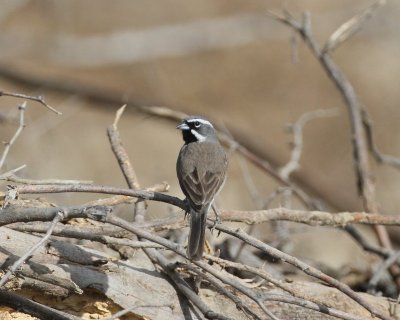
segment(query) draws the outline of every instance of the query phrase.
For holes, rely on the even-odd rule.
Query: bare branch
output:
[[[25,184],[37,185],[50,184],[58,185],[73,184],[79,184],[88,185],[93,184],[93,181],[85,180],[74,180],[52,179],[31,179],[21,178],[14,174],[14,173],[10,171],[0,175],[0,180],[8,181],[16,183]]]
[[[393,252],[387,259],[383,261],[374,273],[369,282],[368,285],[369,292],[373,292],[378,284],[378,283],[384,272],[390,268],[390,266],[397,262],[400,257],[400,251],[396,251],[398,252]]]
[[[287,164],[280,168],[279,172],[284,179],[288,179],[292,172],[293,172],[299,168],[303,144],[303,129],[306,124],[313,119],[329,117],[335,116],[339,113],[337,108],[332,109],[324,109],[308,112],[304,114],[291,126],[291,130],[293,133],[293,147],[291,155],[291,158]]]
[[[26,102],[23,102],[22,104],[18,106],[19,114],[19,126],[15,133],[9,142],[5,142],[5,147],[2,155],[0,159],[0,170],[3,166],[6,158],[8,154],[11,147],[15,142],[25,127],[25,118],[24,116],[26,108]]]
[[[138,201],[138,199],[133,198],[129,196],[120,195],[116,195],[116,196],[105,198],[98,199],[87,203],[84,205],[91,206],[98,206],[96,205],[105,206],[113,206],[121,204],[125,204],[134,203]],[[145,191],[154,192],[166,192],[168,191],[170,187],[168,183],[167,182],[163,182],[144,189]]]
[[[35,101],[41,104],[50,110],[59,115],[62,115],[62,113],[51,106],[45,102],[45,100],[40,96],[32,96],[18,93],[14,93],[2,91],[0,91],[0,96],[7,96],[25,99],[28,100]]]
[[[358,229],[351,225],[348,225],[344,227],[344,228],[349,235],[366,251],[373,253],[383,258],[385,258],[389,257],[392,251],[392,250],[387,249],[379,246],[374,245],[368,242]]]
[[[13,187],[13,190],[20,194],[31,194],[54,193],[77,192],[94,193],[98,193],[120,195],[135,197],[145,200],[150,200],[162,202],[171,204],[176,206],[186,211],[186,206],[185,202],[178,198],[160,193],[142,190],[135,190],[102,186],[92,185],[21,185]]]
[[[107,130],[108,137],[111,145],[112,150],[118,162],[122,172],[128,185],[130,189],[136,190],[140,189],[137,176],[134,170],[130,160],[127,152],[122,143],[118,129],[117,125],[127,105],[123,105],[119,110],[117,110],[114,122]],[[135,205],[135,211],[134,215],[135,221],[144,221],[145,209],[145,203],[137,202]]]
[[[400,169],[400,158],[394,157],[395,156],[385,154],[380,152],[377,146],[374,135],[373,129],[373,125],[372,120],[369,115],[365,108],[363,108],[362,113],[364,126],[366,133],[368,144],[369,149],[371,153],[374,157],[376,161],[383,164],[390,165],[398,169]]]
[[[247,211],[223,210],[221,213],[221,220],[226,221],[243,222],[249,224],[255,224],[270,221],[279,221],[281,220],[307,224],[317,226],[336,226],[343,227],[349,224],[385,225],[400,225],[400,215],[384,215],[360,212],[345,212],[333,213],[318,211],[311,211],[295,210],[281,207],[267,210]]]
[[[139,189],[137,182],[137,177],[135,172],[129,160],[129,157],[124,147],[123,149],[122,143],[119,132],[117,128],[117,124],[125,109],[127,105],[123,105],[116,113],[115,119],[113,124],[107,128],[107,132],[110,142],[113,151],[118,161],[129,187],[134,190]]]
[[[356,316],[333,308],[329,308],[324,305],[319,304],[314,302],[303,299],[282,294],[271,293],[263,295],[266,301],[273,301],[296,305],[325,314],[341,319],[350,320],[361,320],[365,319],[364,317]]]
[[[45,221],[49,221],[53,220],[57,212],[64,212],[64,219],[79,218],[88,218],[99,221],[100,220],[104,220],[106,215],[113,210],[109,207],[100,206],[88,207],[85,206],[81,207],[50,207],[46,208],[28,207],[27,208],[13,207],[10,206],[1,210],[0,211],[0,226],[18,222]]]
[[[100,320],[114,320],[118,319],[123,316],[136,309],[140,308],[144,308],[148,307],[150,308],[154,308],[169,307],[167,306],[169,305],[161,304],[151,304],[153,305],[147,304],[137,304],[129,308],[124,309],[116,313],[109,317],[103,318]],[[169,306],[170,307],[172,308],[172,306]]]
[[[386,0],[377,0],[361,12],[357,14],[344,23],[336,29],[336,31],[332,33],[330,37],[326,43],[322,51],[324,54],[333,52],[336,48],[360,30],[362,26],[368,19],[372,17],[373,13],[382,6],[386,4]]]

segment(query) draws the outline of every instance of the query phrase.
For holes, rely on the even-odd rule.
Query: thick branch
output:
[[[256,224],[271,221],[279,221],[283,220],[317,226],[330,226],[343,227],[350,224],[384,225],[400,225],[400,215],[386,215],[358,212],[345,212],[333,213],[318,211],[310,211],[296,210],[284,208],[275,208],[273,209],[254,211],[239,211],[223,210],[220,215],[221,219],[224,221],[228,221],[243,222],[249,224]]]
[[[95,207],[65,207],[31,208],[27,208],[11,207],[11,206],[4,209],[0,210],[0,226],[2,226],[13,223],[18,222],[45,221],[49,221],[53,220],[56,214],[61,211],[64,212],[64,219],[66,220],[74,218],[88,218],[96,220],[104,220],[107,215],[113,210],[108,207],[103,207],[99,206]]]
[[[142,190],[134,190],[128,189],[94,185],[22,185],[20,186],[13,187],[13,190],[20,194],[32,194],[55,193],[77,192],[94,193],[110,194],[119,195],[124,195],[139,198],[145,200],[150,200],[162,202],[171,204],[180,208],[186,210],[185,202],[178,198],[160,193]]]

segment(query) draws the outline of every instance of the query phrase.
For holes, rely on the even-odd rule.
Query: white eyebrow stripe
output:
[[[207,120],[198,118],[199,119],[195,118],[194,119],[190,119],[186,121],[189,123],[200,122],[200,123],[208,125],[212,127],[214,126]]]
[[[192,129],[191,128],[191,132],[196,138],[199,142],[203,142],[206,139],[205,136],[202,135],[197,132],[196,130]]]

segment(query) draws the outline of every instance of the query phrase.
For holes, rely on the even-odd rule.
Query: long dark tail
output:
[[[187,254],[190,259],[195,260],[199,260],[202,258],[204,247],[205,239],[206,223],[207,215],[209,207],[207,206],[199,212],[192,209],[190,213],[190,229],[188,241]]]

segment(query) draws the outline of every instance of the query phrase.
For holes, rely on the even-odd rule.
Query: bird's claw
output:
[[[219,216],[216,216],[215,220],[213,220],[213,224],[210,228],[210,231],[212,234],[215,229],[216,225],[221,224],[222,224],[222,222]]]

